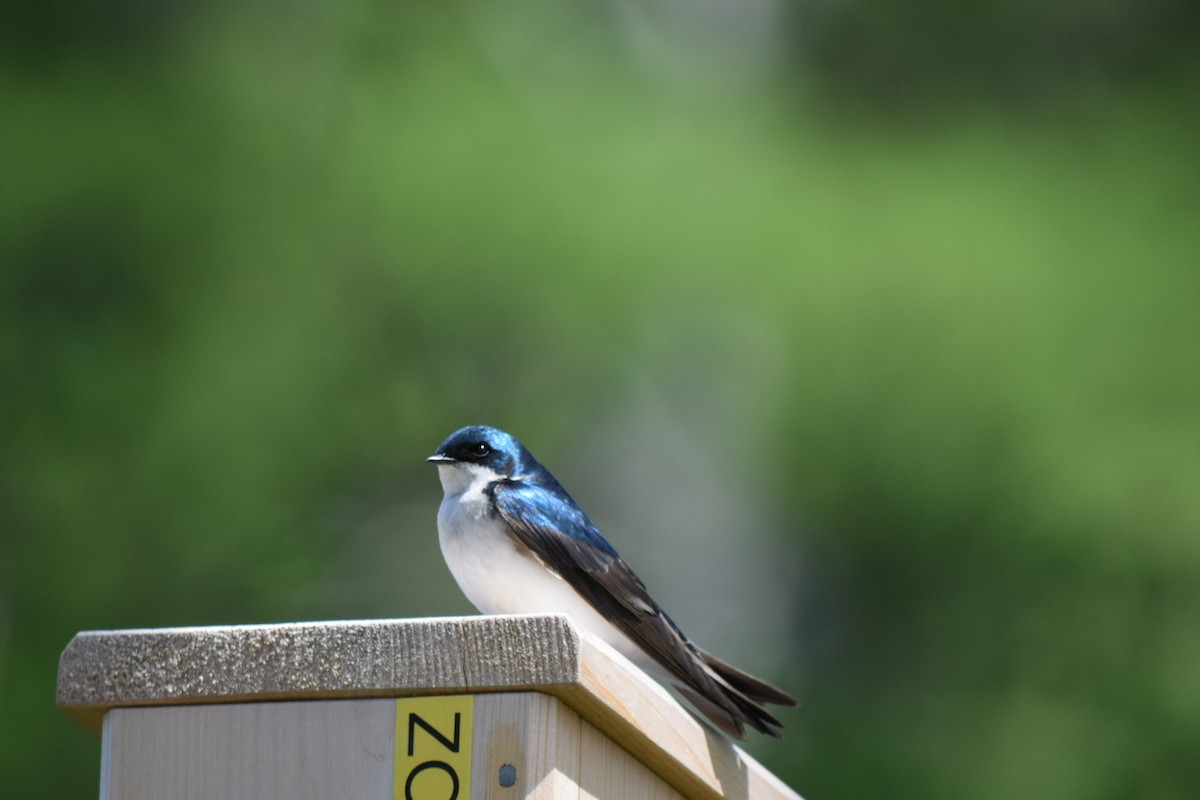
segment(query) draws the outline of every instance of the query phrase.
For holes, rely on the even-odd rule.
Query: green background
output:
[[[0,796],[90,797],[98,785],[99,743],[53,706],[57,655],[76,630],[469,613],[436,551],[434,518],[441,493],[426,457],[453,428],[480,421],[509,429],[559,476],[687,631],[707,647],[801,695],[781,743],[755,737],[746,747],[807,798],[1193,798],[1200,794],[1200,133],[1195,7],[1170,0],[957,5],[876,1],[712,7],[370,2],[113,4],[14,1],[0,28]]]

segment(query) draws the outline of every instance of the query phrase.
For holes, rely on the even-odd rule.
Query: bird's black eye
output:
[[[485,457],[492,452],[492,448],[485,442],[478,442],[470,447],[470,452],[474,457],[481,458]]]

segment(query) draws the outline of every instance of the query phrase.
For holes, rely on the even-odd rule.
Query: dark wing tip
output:
[[[706,663],[728,684],[751,700],[759,704],[768,703],[785,706],[795,706],[799,704],[798,699],[789,693],[752,675],[743,671],[697,647],[696,651]]]

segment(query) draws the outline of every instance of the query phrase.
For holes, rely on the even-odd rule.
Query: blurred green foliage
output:
[[[803,696],[783,742],[751,741],[750,749],[807,797],[1195,798],[1200,786],[1200,242],[1194,11],[1169,3],[1069,4],[1007,7],[974,17],[928,3],[893,32],[883,3],[796,7],[795,51],[764,72],[721,84],[719,65],[682,54],[668,77],[625,53],[621,28],[565,6],[550,16],[521,5],[505,26],[471,3],[435,10],[351,1],[293,5],[13,4],[0,85],[0,629],[0,796],[86,797],[98,779],[98,744],[53,708],[56,655],[78,629],[465,612],[432,543],[439,488],[421,458],[457,425],[488,421],[517,433],[549,464],[595,462],[580,444],[624,424],[648,393],[731,479],[730,495],[756,501],[800,560],[777,680]],[[633,458],[668,473],[679,454],[629,447],[590,467],[594,479]],[[1081,62],[1053,44],[1100,41]],[[1046,35],[1034,48],[1011,47],[1031,27]]]

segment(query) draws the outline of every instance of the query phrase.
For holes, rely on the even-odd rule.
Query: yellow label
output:
[[[394,800],[467,800],[470,796],[470,782],[473,697],[468,695],[402,698],[397,700]]]

